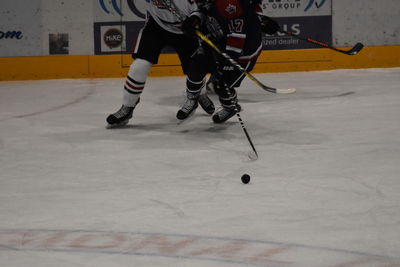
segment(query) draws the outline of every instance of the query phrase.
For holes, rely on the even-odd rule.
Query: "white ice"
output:
[[[89,266],[97,267],[144,266],[342,266],[400,266],[400,68],[268,74],[254,74],[265,84],[282,88],[295,86],[298,91],[291,95],[275,95],[262,90],[250,80],[245,80],[238,92],[242,109],[241,116],[259,155],[256,161],[249,160],[247,154],[251,149],[236,117],[222,125],[217,125],[199,108],[191,121],[178,125],[175,118],[185,85],[184,77],[149,78],[141,100],[128,127],[121,129],[105,130],[105,117],[120,108],[124,79],[80,79],[0,82],[0,266],[12,267]],[[251,174],[251,182],[245,186],[240,179],[243,173]]]

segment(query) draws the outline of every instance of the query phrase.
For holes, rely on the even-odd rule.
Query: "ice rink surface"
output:
[[[243,109],[241,116],[260,156],[257,161],[250,161],[247,156],[250,147],[236,117],[222,125],[217,125],[199,108],[191,121],[178,126],[175,116],[182,99],[185,82],[184,77],[150,78],[128,128],[105,130],[105,117],[120,108],[124,79],[88,79],[0,82],[0,267],[66,267],[179,266],[201,267],[250,266],[330,266],[335,267],[400,266],[400,68],[269,74],[254,74],[269,86],[296,87],[298,91],[291,95],[275,95],[262,90],[246,78],[238,92]],[[251,174],[251,182],[245,186],[240,179],[243,173]]]

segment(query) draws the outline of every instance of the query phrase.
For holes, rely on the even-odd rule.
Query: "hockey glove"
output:
[[[182,24],[181,28],[184,33],[189,36],[196,36],[196,30],[198,30],[200,29],[201,21],[200,17],[196,16],[197,15],[192,15],[184,20],[182,23]]]
[[[280,27],[278,23],[274,20],[266,16],[259,15],[259,17],[261,21],[261,28],[263,32],[269,34],[269,35],[273,35],[274,34],[280,30]]]

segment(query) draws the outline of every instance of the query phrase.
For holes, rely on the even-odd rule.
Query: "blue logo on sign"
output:
[[[137,16],[144,19],[146,17],[145,13],[141,12],[136,6],[135,4],[135,0],[127,0],[128,5],[131,11]],[[123,14],[120,7],[118,6],[117,1],[118,0],[112,0],[111,2],[112,6],[117,13],[121,16],[123,16]],[[103,10],[108,14],[110,14],[110,12],[106,6],[104,2],[104,0],[99,0],[100,5]],[[149,2],[151,0],[146,0],[146,2]]]
[[[325,4],[326,0],[321,0],[318,4],[318,1],[314,0],[309,0],[309,3],[308,4],[304,10],[305,12],[309,10],[313,5],[314,3],[316,7],[319,8],[320,8]]]
[[[115,11],[121,16],[123,16],[123,15],[120,8],[117,3],[116,0],[112,0],[112,5]],[[108,14],[110,13],[110,12],[105,5],[104,0],[99,0],[100,4],[100,5],[104,11]]]
[[[16,31],[12,30],[14,31],[8,31],[6,32],[0,31],[0,39],[17,39],[19,40],[23,38],[22,32],[20,31]]]

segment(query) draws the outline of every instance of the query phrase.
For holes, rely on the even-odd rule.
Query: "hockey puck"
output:
[[[250,182],[250,176],[247,174],[243,174],[241,178],[242,182],[242,183],[247,184]]]

